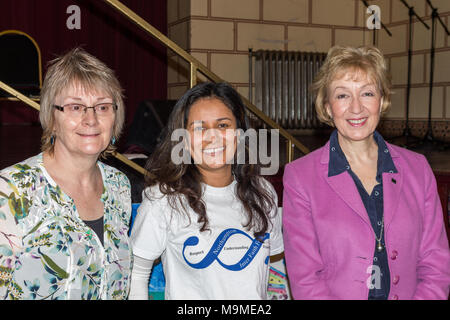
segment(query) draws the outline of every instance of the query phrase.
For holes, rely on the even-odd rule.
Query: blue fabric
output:
[[[379,237],[381,229],[383,213],[383,192],[382,173],[389,172],[396,173],[397,171],[385,142],[381,135],[376,130],[373,135],[374,139],[378,146],[378,155],[376,181],[379,183],[373,189],[370,195],[366,191],[357,175],[352,170],[339,144],[337,130],[334,130],[330,138],[330,154],[328,174],[329,177],[341,174],[347,170],[353,179],[366,209],[373,229],[377,237]],[[390,288],[390,274],[386,249],[379,253],[375,247],[373,265],[380,267],[381,277],[381,284],[380,288],[374,288],[369,290],[368,300],[384,300],[388,299]],[[384,235],[384,230],[381,241],[385,246]]]

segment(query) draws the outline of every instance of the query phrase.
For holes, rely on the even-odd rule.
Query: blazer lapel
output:
[[[401,163],[401,159],[394,149],[392,149],[388,143],[387,145],[389,150],[395,166],[398,172],[399,173],[383,173],[382,177],[383,181],[383,198],[384,218],[385,230],[387,230],[390,224],[397,209],[399,202],[400,194],[402,190],[403,182],[403,176]]]
[[[363,219],[367,224],[371,225],[367,212],[358,191],[356,186],[352,178],[348,172],[344,172],[336,176],[328,177],[328,173],[326,173],[326,179],[330,186],[341,199]]]
[[[356,186],[352,178],[348,172],[344,172],[336,176],[328,177],[329,149],[329,141],[324,147],[321,157],[321,162],[325,179],[330,186],[339,197],[354,211],[368,224],[371,225],[367,212],[363,203],[360,196]]]

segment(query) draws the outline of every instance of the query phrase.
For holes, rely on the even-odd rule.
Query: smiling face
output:
[[[66,111],[60,111],[55,109],[55,120],[53,130],[56,137],[55,144],[55,152],[61,152],[66,154],[98,157],[101,152],[107,148],[111,140],[115,117],[114,112],[107,116],[103,115],[99,116],[95,114],[93,109],[89,109],[84,113],[79,116],[75,116]],[[61,92],[55,99],[55,105],[63,106],[69,104],[80,104],[90,107],[102,103],[113,103],[112,98],[102,90],[94,91],[90,91],[86,90],[79,85],[72,84]]]
[[[230,170],[231,175],[231,163],[236,152],[236,139],[235,134],[236,124],[236,120],[231,110],[220,100],[216,98],[204,98],[197,101],[191,106],[188,117],[187,126],[190,136],[189,146],[191,155],[202,174],[223,169]]]
[[[325,105],[328,113],[331,117],[341,139],[352,141],[362,141],[370,138],[375,130],[379,122],[382,99],[380,91],[376,84],[365,74],[361,72],[347,72],[341,77],[332,81],[328,89],[328,101]]]

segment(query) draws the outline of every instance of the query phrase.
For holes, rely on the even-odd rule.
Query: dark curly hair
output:
[[[182,128],[187,130],[187,121],[191,106],[200,99],[209,98],[216,98],[223,102],[232,112],[236,120],[236,128],[245,131],[250,128],[244,105],[238,93],[228,83],[218,83],[204,82],[190,89],[178,100],[169,118],[168,123],[161,135],[161,140],[147,162],[146,168],[149,173],[146,177],[146,187],[159,185],[159,189],[168,199],[169,204],[174,210],[179,211],[180,205],[186,215],[188,213],[184,205],[184,198],[198,217],[197,222],[202,224],[200,231],[208,230],[208,218],[205,205],[202,199],[203,194],[201,183],[203,179],[201,174],[195,164],[187,163],[175,164],[171,159],[172,148],[179,143],[170,139],[174,130]],[[244,227],[253,230],[255,237],[260,238],[268,230],[270,214],[276,204],[271,190],[266,187],[270,184],[260,176],[260,164],[249,164],[249,147],[237,148],[245,151],[245,164],[237,164],[237,151],[232,166],[232,172],[237,185],[236,193],[244,208],[248,219]],[[146,192],[146,198],[152,199]]]

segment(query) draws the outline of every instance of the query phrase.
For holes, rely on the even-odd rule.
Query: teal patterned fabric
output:
[[[128,294],[131,264],[131,251],[127,236],[131,214],[131,201],[130,184],[128,178],[118,170],[99,162],[98,165],[102,174],[104,189],[101,197],[104,207],[104,247],[98,237],[79,217],[73,200],[60,189],[46,171],[43,165],[42,153],[20,163],[0,171],[0,299],[126,299]]]

